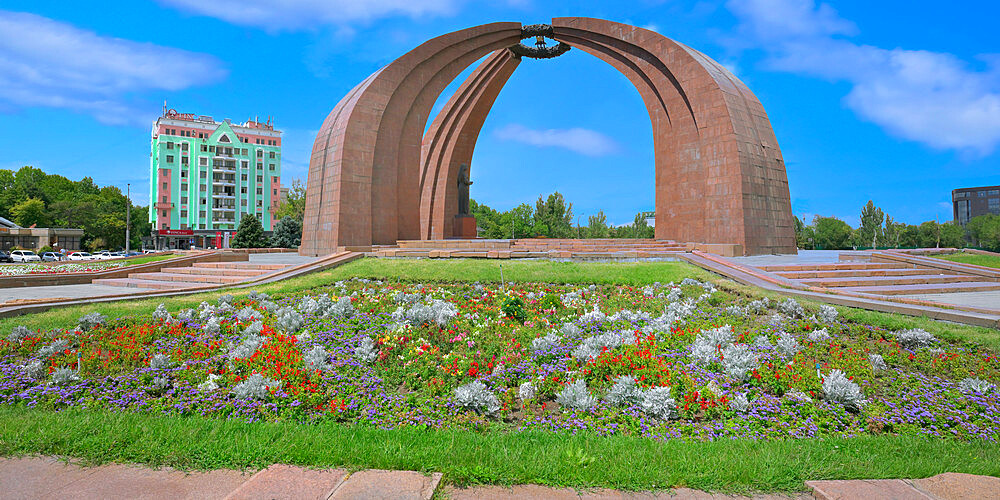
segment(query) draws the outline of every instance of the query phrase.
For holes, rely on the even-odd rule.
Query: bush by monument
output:
[[[294,248],[299,246],[301,241],[302,226],[301,221],[286,214],[275,226],[271,241],[271,247],[290,248]]]
[[[268,246],[260,220],[251,214],[244,214],[237,229],[236,234],[230,245],[234,248],[260,248]]]

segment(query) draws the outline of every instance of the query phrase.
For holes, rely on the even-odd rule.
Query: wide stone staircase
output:
[[[380,257],[480,258],[496,258],[500,259],[521,258],[567,258],[587,260],[672,257],[688,250],[686,245],[667,240],[637,239],[537,239],[490,240],[486,239],[422,240],[403,240],[392,246],[377,246],[373,248],[374,255]]]
[[[113,286],[152,289],[183,289],[216,287],[221,284],[233,284],[242,282],[288,267],[284,264],[274,264],[254,263],[242,261],[232,262],[196,262],[187,267],[166,267],[157,272],[150,272],[130,273],[127,278],[118,278],[96,279],[92,283]]]
[[[893,256],[880,256],[876,253],[869,262],[842,262],[826,264],[779,265],[760,266],[760,269],[803,285],[844,291],[877,295],[899,295],[987,291],[1000,290],[1000,277],[963,266],[945,262],[926,262],[921,259],[897,259]]]

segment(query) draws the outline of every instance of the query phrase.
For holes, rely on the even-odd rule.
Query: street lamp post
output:
[[[126,216],[126,234],[125,251],[127,255],[130,251],[130,209],[131,205],[130,198],[130,183],[127,183],[127,192],[126,199],[127,197]]]

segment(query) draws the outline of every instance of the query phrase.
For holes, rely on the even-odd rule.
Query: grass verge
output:
[[[444,472],[447,481],[458,484],[537,484],[583,488],[594,487],[640,490],[686,487],[711,491],[742,492],[802,491],[804,480],[823,479],[926,477],[947,471],[1000,476],[1000,448],[996,444],[901,436],[886,436],[820,440],[810,439],[761,442],[740,440],[706,442],[664,441],[627,437],[607,438],[589,434],[519,433],[479,433],[464,431],[387,430],[334,424],[310,425],[275,423],[249,423],[193,417],[162,417],[131,414],[73,411],[55,412],[17,407],[0,408],[0,454],[7,456],[27,454],[64,455],[82,458],[87,463],[126,462],[191,469],[261,468],[276,462],[315,467],[377,468]]]
[[[952,253],[954,254],[940,255],[933,255],[933,257],[960,263],[969,264],[995,268],[1000,268],[1000,256],[963,253]]]

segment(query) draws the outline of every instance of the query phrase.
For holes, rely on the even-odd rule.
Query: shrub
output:
[[[307,352],[303,358],[304,364],[310,369],[315,370],[326,371],[331,369],[332,365],[329,361],[329,354],[321,345],[317,345]]]
[[[756,300],[750,302],[747,306],[749,310],[756,314],[762,314],[767,311],[770,306],[770,302],[767,297],[763,297],[763,298]]]
[[[16,327],[12,329],[11,333],[6,337],[7,342],[12,344],[16,344],[20,343],[23,339],[31,335],[32,331],[22,325]]]
[[[107,322],[107,318],[103,315],[95,312],[82,316],[79,320],[78,328],[83,331],[88,331]]]
[[[165,322],[171,322],[171,315],[167,310],[164,304],[160,303],[157,307],[152,316],[154,320],[161,320]]]
[[[722,365],[725,373],[733,379],[742,381],[746,379],[749,373],[756,369],[759,364],[757,355],[746,344],[732,344],[723,348],[721,352],[722,358]]]
[[[854,411],[859,410],[866,402],[858,384],[854,383],[840,369],[835,369],[823,378],[822,387],[823,395],[824,399],[842,404],[847,408]]]
[[[536,387],[529,381],[519,384],[518,391],[518,396],[522,401],[526,401],[534,398],[537,392]]]
[[[671,387],[653,387],[643,393],[639,406],[646,415],[659,420],[666,420],[674,418],[677,416],[676,402],[671,393]]]
[[[872,353],[873,354],[869,354],[869,360],[873,371],[881,371],[887,369],[887,365],[881,355]]]
[[[787,298],[778,304],[778,310],[787,316],[794,318],[803,317],[805,312],[801,305],[793,298]]]
[[[171,361],[169,357],[161,353],[156,353],[150,360],[149,367],[155,370],[159,370],[167,368],[171,365]]]
[[[55,370],[52,375],[52,383],[56,385],[65,385],[80,380],[80,378],[74,370],[63,367]]]
[[[260,320],[263,318],[263,315],[258,311],[251,307],[247,306],[236,312],[236,319],[240,322],[252,322]]]
[[[247,359],[254,355],[265,342],[266,338],[256,334],[248,334],[237,347],[230,352],[229,357],[231,359]]]
[[[634,377],[627,375],[623,375],[616,378],[614,383],[605,396],[605,400],[610,404],[618,406],[627,405],[635,405],[639,404],[642,396],[642,389],[638,386]]]
[[[340,298],[337,302],[332,304],[328,309],[328,314],[334,317],[347,318],[352,317],[355,311],[350,297],[345,296]],[[330,298],[326,297],[326,298],[329,302]]]
[[[827,324],[835,322],[836,318],[838,317],[839,313],[834,307],[827,305],[821,305],[819,311],[817,315],[820,321]]]
[[[502,301],[500,308],[505,316],[521,324],[523,324],[527,319],[526,305],[523,299],[518,296],[509,296]]]
[[[267,246],[263,228],[261,222],[255,215],[248,213],[243,213],[235,235],[231,243],[232,248],[262,248]]]
[[[373,363],[378,357],[378,350],[373,340],[369,336],[364,336],[354,351],[355,356],[364,363]]]
[[[984,394],[995,388],[995,385],[985,380],[977,378],[967,377],[959,382],[959,387],[963,392]]]
[[[590,395],[584,380],[580,379],[564,387],[556,396],[556,402],[563,407],[575,410],[588,410],[594,406],[597,402],[596,398]]]
[[[720,360],[719,350],[731,343],[734,338],[734,333],[731,325],[725,325],[714,329],[706,330],[698,334],[695,340],[691,345],[691,351],[690,358],[700,365],[706,365]]]
[[[35,359],[28,362],[23,368],[24,371],[30,378],[38,380],[43,378],[48,372],[46,365],[41,360]]]
[[[911,329],[897,332],[894,334],[898,342],[902,347],[910,349],[916,349],[930,346],[938,340],[931,334],[921,329]]]
[[[291,334],[298,332],[304,326],[305,320],[302,314],[289,307],[281,308],[277,313],[277,317],[274,323],[275,329]]]
[[[56,354],[66,351],[70,347],[68,341],[62,339],[58,339],[49,344],[44,346],[38,351],[37,355],[43,359],[46,359]]]
[[[493,414],[500,410],[501,405],[496,395],[491,392],[483,382],[476,380],[456,388],[454,392],[456,403],[462,408],[484,414]]]
[[[549,351],[558,345],[560,339],[559,335],[551,331],[544,336],[534,339],[533,339],[531,344],[533,353],[537,354]]]
[[[399,323],[408,324],[414,327],[419,327],[425,324],[435,324],[440,327],[445,327],[459,313],[455,305],[438,299],[434,299],[429,302],[423,302],[415,304],[408,309],[402,306],[396,309],[392,316],[395,321]]]
[[[218,334],[221,330],[221,325],[218,319],[213,316],[203,325],[203,329],[206,333],[213,334]]]
[[[231,392],[239,399],[251,399],[263,401],[269,398],[272,390],[280,389],[282,385],[282,381],[268,378],[258,373],[254,373],[234,386]]]
[[[271,242],[271,246],[281,248],[295,248],[300,245],[302,232],[302,223],[297,219],[286,215],[280,219],[274,227]]]
[[[798,341],[790,334],[786,332],[780,332],[778,336],[776,346],[783,357],[791,357],[798,353],[801,347]]]

